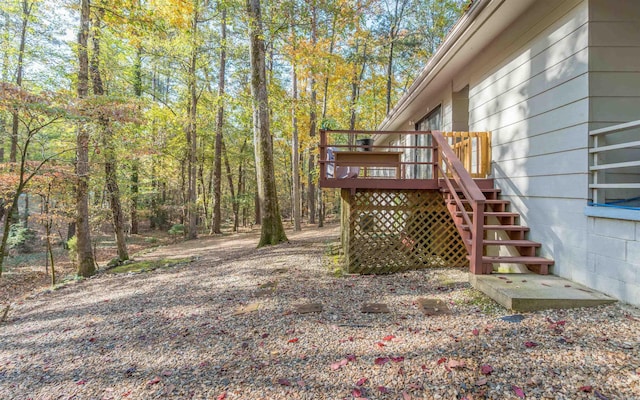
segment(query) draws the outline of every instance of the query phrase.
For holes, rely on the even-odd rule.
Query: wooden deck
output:
[[[319,185],[323,188],[341,188],[343,201],[343,246],[348,254],[349,268],[366,273],[378,273],[360,269],[378,264],[376,271],[392,272],[409,268],[407,265],[417,260],[426,265],[453,258],[444,245],[433,246],[441,238],[436,234],[439,229],[457,229],[472,275],[491,274],[495,267],[503,264],[520,266],[541,274],[547,274],[553,260],[537,256],[541,244],[525,239],[529,228],[519,224],[520,215],[507,209],[511,203],[498,198],[500,191],[487,176],[490,170],[490,132],[437,132],[409,131],[379,132],[357,131],[321,131]],[[440,203],[451,216],[446,218],[435,208]],[[381,252],[391,257],[388,261],[381,260]],[[427,197],[434,194],[440,198],[437,202]],[[443,243],[454,243],[447,236]],[[364,136],[369,140],[355,140]],[[384,239],[384,243],[372,243]]]

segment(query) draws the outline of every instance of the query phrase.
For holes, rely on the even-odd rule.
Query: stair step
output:
[[[500,193],[501,191],[501,189],[497,188],[483,188],[485,189],[480,188],[480,191],[484,193]],[[442,193],[448,193],[451,191],[447,188],[444,188],[440,189]],[[462,190],[460,189],[456,189],[457,192],[462,192]]]
[[[529,231],[529,228],[525,226],[517,225],[484,225],[484,230],[487,231],[497,231],[495,230],[502,231]],[[469,226],[467,225],[461,225],[462,229],[467,231],[470,230]]]
[[[525,247],[541,247],[540,243],[528,240],[488,240],[483,240],[483,245],[488,246],[504,246]],[[472,240],[468,239],[465,241],[469,244],[471,244]]]
[[[485,211],[484,214],[485,216],[502,217],[519,217],[519,213],[509,212],[503,212]],[[455,213],[457,217],[461,217],[463,212],[459,211]],[[474,215],[472,214],[474,213],[470,212],[467,214]]]
[[[482,259],[483,263],[488,263],[486,264],[495,263],[517,264],[534,265],[553,265],[555,261],[545,258],[541,257],[529,256],[483,256]]]
[[[510,200],[503,200],[487,199],[484,204],[493,205],[502,205],[502,204],[506,205],[510,204]],[[462,204],[468,204],[470,200],[465,199],[461,199]],[[455,200],[451,199],[447,201],[450,204],[456,204]]]

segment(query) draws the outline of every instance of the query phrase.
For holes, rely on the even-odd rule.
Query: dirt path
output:
[[[16,305],[0,328],[0,399],[189,399],[464,399],[519,399],[634,399],[640,392],[640,322],[637,309],[616,305],[587,309],[527,313],[511,322],[501,319],[511,314],[468,287],[466,272],[458,269],[436,269],[384,276],[356,276],[334,277],[327,271],[326,245],[338,238],[337,226],[320,229],[307,229],[298,234],[289,233],[290,243],[256,250],[256,234],[205,239],[163,247],[138,258],[196,258],[190,263],[140,274],[103,274],[55,292],[43,292]],[[443,315],[427,316],[418,307],[419,298],[439,299]],[[386,304],[389,313],[362,313],[365,303]],[[296,305],[320,304],[321,313],[297,314]]]

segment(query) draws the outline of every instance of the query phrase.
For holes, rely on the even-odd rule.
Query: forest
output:
[[[188,240],[259,225],[262,233],[259,245],[275,244],[287,239],[283,225],[298,231],[303,223],[322,226],[339,208],[335,192],[318,190],[317,139],[319,129],[375,129],[407,88],[470,2],[460,0],[38,0],[6,0],[0,3],[0,280],[17,254],[42,249],[42,264],[53,267],[57,249],[70,249],[70,261],[79,277],[96,273],[98,237],[112,237],[111,257],[118,264],[130,258],[129,242],[143,232],[162,232]]]

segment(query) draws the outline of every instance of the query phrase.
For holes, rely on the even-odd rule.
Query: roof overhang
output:
[[[435,53],[429,60],[407,92],[400,99],[380,125],[378,130],[399,130],[414,129],[413,125],[428,112],[426,105],[445,88],[449,87],[454,91],[458,91],[470,82],[460,79],[456,80],[463,69],[473,62],[474,58],[502,32],[533,4],[536,0],[476,0],[454,26]]]

